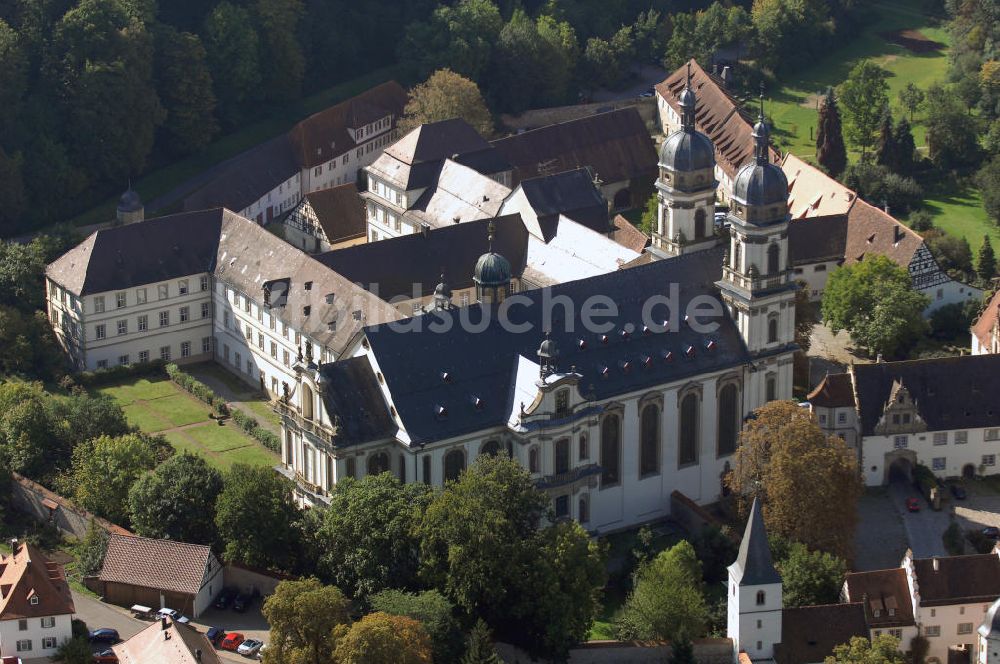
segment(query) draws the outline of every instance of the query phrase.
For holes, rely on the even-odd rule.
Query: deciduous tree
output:
[[[420,125],[458,117],[464,120],[486,138],[491,137],[493,132],[493,120],[477,85],[472,81],[448,69],[443,69],[436,72],[425,82],[413,88],[409,94],[409,100],[404,110],[404,115],[399,124],[399,133],[405,133]]]
[[[219,128],[214,115],[216,104],[212,78],[209,70],[206,51],[199,36],[188,32],[180,32],[166,25],[156,33],[156,77],[166,115],[164,122],[160,129],[162,145],[173,155],[183,155],[198,151],[207,145],[218,132]]]
[[[259,38],[261,85],[264,99],[272,101],[285,101],[298,98],[301,94],[305,67],[305,61],[298,38],[298,25],[303,12],[302,0],[256,0],[251,9]]]
[[[910,122],[912,122],[915,114],[922,107],[925,96],[923,91],[912,82],[910,82],[898,92],[898,99],[909,115]]]
[[[217,498],[222,489],[222,479],[220,473],[206,463],[202,457],[184,453],[169,459],[137,481],[129,492],[128,507],[133,529],[142,536],[169,539],[198,544],[214,544],[217,539],[214,517]]]
[[[335,641],[334,629],[349,622],[349,601],[336,587],[323,585],[315,578],[301,580],[283,581],[278,584],[274,593],[264,601],[262,612],[270,627],[270,643],[265,651],[264,664],[327,664],[332,661]]]
[[[1000,155],[997,155],[985,164],[978,172],[976,176],[976,182],[982,196],[984,208],[994,223],[1000,225]]]
[[[871,640],[865,637],[852,637],[849,643],[838,645],[834,650],[834,655],[826,657],[825,664],[904,664],[907,660],[903,653],[899,651],[899,641],[891,635],[884,634],[875,637]]]
[[[155,466],[156,460],[154,453],[146,439],[135,433],[115,437],[104,435],[77,445],[73,452],[72,473],[75,501],[81,506],[99,516],[121,525],[128,525],[127,498],[132,486],[141,475]]]
[[[875,136],[883,111],[888,104],[888,71],[869,60],[862,60],[853,67],[847,78],[840,86],[839,97],[844,109],[847,121],[847,135],[849,140],[861,150],[863,158],[875,142]]]
[[[334,660],[338,664],[432,664],[432,657],[429,637],[420,622],[406,617],[376,612],[367,615],[349,627],[342,625],[335,628],[336,640]]]
[[[857,504],[863,489],[855,455],[841,438],[824,434],[810,414],[791,402],[777,401],[761,406],[743,428],[732,474],[728,478],[729,486],[749,502],[754,497],[761,499],[764,507],[764,518],[769,532],[804,544],[811,549],[828,552],[847,559],[851,557],[857,514]]]
[[[885,256],[877,255],[867,257],[861,262],[839,268],[831,274],[822,298],[822,317],[834,333],[842,329],[847,330],[855,342],[867,348],[871,354],[881,353],[890,357],[914,342],[927,328],[921,314],[930,301],[926,296],[914,290],[910,276],[906,269],[897,265]]]
[[[206,54],[220,113],[232,125],[246,112],[245,106],[252,100],[258,97],[261,80],[261,68],[259,60],[259,37],[247,9],[224,1],[218,4],[207,17],[203,31]]]
[[[803,543],[793,542],[787,548],[784,554],[780,559],[775,555],[775,564],[781,575],[783,585],[782,598],[784,607],[797,607],[837,603],[847,569],[847,563],[838,556],[820,551],[810,551]]]
[[[847,164],[847,155],[842,133],[841,121],[832,87],[828,91],[820,108],[816,143],[817,151],[817,159],[820,164],[830,175],[837,177],[843,172]]]
[[[392,615],[404,616],[420,621],[431,640],[433,658],[435,662],[457,662],[462,655],[464,637],[454,614],[454,606],[435,589],[412,594],[393,589],[380,592],[370,597],[370,602],[373,610]]]
[[[930,158],[940,168],[949,169],[977,163],[980,152],[977,120],[969,114],[961,101],[953,90],[934,85],[927,89],[927,110],[925,123],[927,131],[926,139]]]
[[[419,78],[427,76],[433,71],[448,68],[465,77],[477,82],[482,82],[503,25],[503,20],[497,7],[491,0],[460,0],[456,5],[438,5],[429,21],[413,23],[406,28],[405,36],[399,46],[399,61],[410,64]]]
[[[225,560],[265,568],[287,570],[295,553],[300,512],[295,506],[292,499],[293,484],[270,467],[234,464],[223,477],[223,488],[216,505],[215,521],[224,550]]]

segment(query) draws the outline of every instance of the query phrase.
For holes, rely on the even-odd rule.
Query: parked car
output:
[[[119,660],[117,656],[111,649],[107,649],[94,654],[93,659],[93,664],[118,664]]]
[[[158,610],[156,616],[158,620],[164,618],[170,618],[171,620],[175,620],[181,616],[178,611],[165,607]]]
[[[214,607],[218,609],[227,609],[236,597],[238,593],[237,589],[233,587],[224,587],[217,597],[214,603]]]
[[[237,652],[239,654],[246,657],[252,657],[257,654],[261,647],[264,645],[262,641],[254,639],[247,639],[238,647]]]
[[[243,634],[237,632],[227,633],[218,646],[222,649],[235,652],[244,641],[245,639]]]
[[[253,595],[249,593],[240,592],[233,601],[232,606],[233,610],[241,613],[246,611],[253,601]]]
[[[113,644],[120,641],[119,633],[115,629],[109,628],[97,628],[99,629],[90,630],[88,635],[89,639],[92,643],[109,643]]]
[[[983,528],[981,532],[986,537],[995,540],[1000,540],[1000,528],[989,526]]]
[[[910,512],[919,512],[921,508],[920,504],[918,499],[914,497],[908,497],[905,502],[907,510]]]
[[[960,485],[956,484],[950,484],[950,491],[953,496],[954,497],[959,500],[965,500],[967,497],[967,493],[964,487]]]
[[[226,635],[225,630],[219,627],[210,627],[206,633],[206,637],[212,645],[218,647],[219,643]]]

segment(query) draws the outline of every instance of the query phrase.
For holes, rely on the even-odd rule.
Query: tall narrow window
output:
[[[313,419],[314,394],[310,386],[303,384],[302,399],[302,416],[306,419]]]
[[[768,274],[771,275],[776,275],[780,270],[780,248],[778,244],[771,244],[768,248],[767,256]]]
[[[398,477],[400,482],[404,484],[406,483],[406,460],[404,455],[400,454],[398,458]]]
[[[379,452],[369,456],[367,463],[367,475],[378,475],[389,470],[389,458],[387,452]]]
[[[766,596],[764,591],[758,591],[756,595],[756,605],[760,606],[765,604]]]
[[[601,457],[600,462],[602,467],[601,484],[602,488],[619,484],[621,479],[620,474],[620,417],[616,414],[609,414],[603,419],[601,427]]]
[[[570,468],[570,443],[569,439],[561,439],[555,442],[554,448],[555,474],[560,475],[568,472]]]
[[[495,440],[490,440],[484,443],[480,449],[480,456],[496,456],[498,453],[500,448],[499,441]]]
[[[660,425],[660,408],[655,404],[649,404],[642,409],[639,472],[640,478],[656,473],[659,469]]]
[[[422,479],[424,484],[431,485],[431,480],[432,464],[430,455],[425,455],[422,459]]]
[[[690,393],[683,398],[680,408],[680,436],[679,465],[698,463],[699,414],[699,396],[695,393]]]
[[[734,242],[733,261],[733,269],[737,271],[741,271],[741,260],[742,246],[741,242],[738,240]]]
[[[584,523],[589,522],[589,511],[587,498],[584,496],[580,496],[578,503],[578,518],[579,522]]]
[[[537,446],[532,446],[529,450],[529,454],[528,469],[530,473],[539,473],[539,461],[538,450]]]
[[[738,393],[736,385],[731,383],[724,386],[719,394],[718,417],[718,438],[717,453],[719,457],[734,454],[736,447],[739,414]]]
[[[444,462],[444,473],[446,481],[450,481],[457,480],[462,472],[465,468],[465,456],[463,451],[459,449],[455,449],[448,452],[445,457]]]
[[[704,208],[700,208],[696,210],[694,217],[694,233],[695,239],[701,239],[706,237],[706,214]]]
[[[768,343],[776,343],[778,340],[778,315],[772,315],[768,320]]]
[[[766,378],[766,401],[773,401],[777,399],[776,390],[777,386],[776,381],[776,376],[773,374],[769,374]]]
[[[581,434],[579,438],[578,445],[579,446],[578,453],[579,458],[581,461],[589,459],[589,443],[586,434]]]

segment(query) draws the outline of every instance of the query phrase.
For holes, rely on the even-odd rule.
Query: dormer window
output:
[[[311,311],[311,307],[310,305],[306,305],[304,306],[303,307],[303,316],[309,317]]]
[[[313,282],[311,281],[306,281],[304,284],[304,288],[306,291],[310,291],[312,287]]]
[[[39,598],[36,594],[36,596],[32,596],[30,599],[30,604],[34,606],[39,604]]]
[[[325,296],[325,300],[326,304],[333,304],[335,297],[334,293],[329,293]]]

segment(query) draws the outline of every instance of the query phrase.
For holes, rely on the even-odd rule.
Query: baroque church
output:
[[[738,173],[726,226],[714,226],[715,160],[712,142],[695,128],[695,93],[689,85],[683,94],[683,123],[661,146],[657,184],[659,211],[653,246],[624,270],[538,289],[513,293],[510,262],[492,248],[473,265],[476,302],[456,307],[443,279],[427,312],[404,321],[364,327],[338,361],[322,364],[301,356],[294,366],[296,380],[278,406],[283,418],[282,457],[284,472],[297,480],[299,502],[322,505],[339,479],[389,471],[405,481],[438,485],[455,478],[480,455],[505,453],[520,461],[550,498],[557,518],[574,518],[592,533],[608,532],[668,515],[674,490],[702,504],[720,497],[744,417],[769,400],[791,398],[794,343],[794,285],[789,267],[787,181],[780,167],[768,161],[769,130],[762,115],[753,132],[754,156]]]

